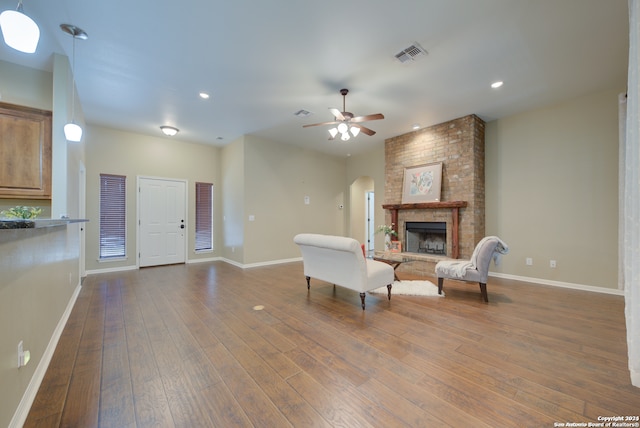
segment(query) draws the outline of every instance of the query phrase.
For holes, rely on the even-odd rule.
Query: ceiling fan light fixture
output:
[[[347,141],[351,138],[350,137],[348,133],[348,132],[346,132],[341,134],[341,140],[343,141]]]
[[[351,126],[350,129],[350,131],[353,136],[353,137],[357,137],[357,136],[360,132],[360,128],[359,128],[355,126]]]
[[[346,133],[348,130],[348,126],[345,122],[341,123],[337,126],[338,133],[339,132],[342,134]]]
[[[179,129],[171,126],[165,126],[160,126],[161,131],[167,136],[171,137],[176,135],[179,131]]]
[[[0,14],[0,27],[6,44],[12,48],[25,53],[35,53],[40,35],[40,31],[38,25],[29,17],[23,11],[22,0],[20,0],[16,10],[6,10]]]
[[[332,139],[335,138],[338,133],[338,129],[336,128],[332,128],[328,130],[328,131]]]

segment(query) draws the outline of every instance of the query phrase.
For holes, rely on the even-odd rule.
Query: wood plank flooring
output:
[[[477,285],[445,280],[445,297],[424,297],[368,295],[362,312],[358,293],[313,279],[308,293],[300,262],[245,270],[220,262],[146,268],[136,271],[91,275],[86,279],[27,420],[26,427],[429,427],[553,427],[555,423],[596,423],[599,416],[640,415],[640,390],[629,384],[623,297],[489,278],[489,304],[483,302]]]

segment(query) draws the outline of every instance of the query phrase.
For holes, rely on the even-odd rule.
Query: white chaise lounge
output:
[[[354,290],[360,293],[363,311],[365,307],[365,292],[387,285],[389,301],[391,297],[391,290],[394,279],[394,269],[386,263],[365,258],[359,242],[352,238],[337,236],[304,233],[295,236],[294,241],[299,247],[303,256],[304,272],[309,290],[310,288],[310,277]]]

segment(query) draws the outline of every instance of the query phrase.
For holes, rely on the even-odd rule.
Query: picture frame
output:
[[[409,167],[405,168],[404,175],[402,193],[402,204],[433,202],[439,202],[441,196],[442,174],[443,162],[438,162]]]
[[[398,253],[402,252],[402,246],[401,241],[391,241],[391,243],[389,249],[391,253]]]

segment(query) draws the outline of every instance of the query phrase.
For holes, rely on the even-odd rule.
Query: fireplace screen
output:
[[[409,252],[422,253],[441,255],[446,255],[446,222],[405,222],[405,251]]]

